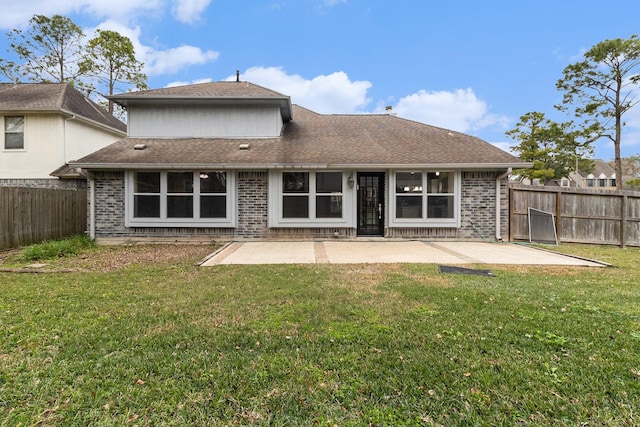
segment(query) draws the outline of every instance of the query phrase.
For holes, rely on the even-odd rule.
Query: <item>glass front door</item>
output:
[[[357,194],[358,216],[358,226],[357,231],[358,235],[367,236],[384,236],[384,214],[385,210],[384,201],[384,172],[363,172],[358,174],[358,189]]]

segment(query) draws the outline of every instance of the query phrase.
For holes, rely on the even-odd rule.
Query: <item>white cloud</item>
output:
[[[500,149],[508,153],[515,155],[516,154],[511,151],[511,148],[515,147],[517,144],[514,142],[504,141],[500,141],[502,142],[490,142],[491,144]]]
[[[178,21],[191,24],[199,20],[200,15],[208,6],[211,0],[173,0],[172,12]]]
[[[345,3],[347,3],[347,0],[324,0],[324,5],[329,7],[334,6],[338,4]]]
[[[150,76],[155,76],[165,74],[171,74],[176,72],[191,65],[198,65],[217,60],[219,56],[218,52],[209,50],[205,51],[198,47],[187,45],[162,50],[149,46],[143,45],[140,41],[141,29],[137,27],[132,28],[114,21],[106,21],[98,26],[99,29],[116,31],[120,34],[129,38],[132,41],[137,59],[144,63],[144,67],[143,72]],[[84,29],[85,33],[91,37],[96,29]]]
[[[320,75],[309,80],[297,75],[286,74],[281,67],[252,67],[241,74],[241,79],[257,84],[282,93],[291,96],[293,103],[323,114],[340,113],[351,113],[360,112],[371,101],[367,96],[367,91],[373,85],[367,81],[351,81],[346,73],[341,71],[326,75]],[[236,76],[227,77],[227,80],[235,80]]]
[[[210,78],[201,78],[203,79],[198,79],[191,81],[177,81],[171,82],[164,87],[172,87],[183,86],[193,84],[208,83],[214,81]]]
[[[462,132],[467,132],[497,125],[504,127],[508,122],[507,117],[490,114],[486,103],[478,98],[470,87],[465,90],[459,89],[452,91],[429,91],[422,90],[400,99],[394,109],[398,116],[432,125]]]
[[[171,74],[191,65],[198,65],[213,61],[219,57],[219,53],[211,50],[205,51],[198,47],[188,45],[184,45],[179,47],[162,50],[157,50],[147,47],[143,54],[145,64],[144,71],[149,75]]]
[[[3,12],[0,16],[0,29],[11,29],[17,27],[24,27],[34,14],[49,16],[57,14],[68,16],[73,13],[84,13],[100,19],[114,20],[126,23],[140,13],[148,14],[153,12],[162,10],[163,0],[58,0],[54,1],[48,0],[22,0],[19,7],[4,8]]]

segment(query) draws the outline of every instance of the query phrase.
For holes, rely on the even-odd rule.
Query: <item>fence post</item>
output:
[[[514,231],[513,233],[514,225],[513,227],[515,215],[514,210],[515,210],[514,205],[514,194],[515,190],[514,188],[510,188],[508,189],[509,199],[509,214],[508,229],[509,227],[508,241],[512,243],[513,239]]]
[[[627,202],[627,194],[622,195],[621,206],[621,212],[620,219],[621,217],[620,232],[620,248],[626,248],[626,237],[627,217],[626,213],[627,209],[626,210]]]
[[[555,214],[556,218],[555,217],[556,225],[556,235],[558,244],[562,243],[561,242],[562,228],[562,191],[559,189],[556,193],[556,210]]]

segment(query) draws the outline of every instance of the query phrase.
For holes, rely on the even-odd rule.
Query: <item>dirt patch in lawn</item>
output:
[[[139,244],[135,245],[101,246],[87,251],[79,255],[58,258],[53,260],[45,260],[28,263],[19,261],[20,248],[0,252],[0,269],[28,270],[30,269],[34,272],[61,271],[87,271],[106,272],[125,268],[136,265],[143,265],[154,264],[158,266],[181,263],[198,263],[211,253],[215,251],[216,247],[211,245],[197,244]]]

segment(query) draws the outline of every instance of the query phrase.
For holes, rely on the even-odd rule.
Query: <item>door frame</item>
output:
[[[386,185],[386,172],[382,171],[366,171],[362,172],[357,172],[356,213],[356,218],[357,224],[356,230],[357,236],[384,237],[385,231],[386,207],[385,189]],[[378,223],[376,228],[372,230],[364,230],[361,226],[361,210],[364,200],[360,188],[361,179],[366,177],[378,177],[378,208],[372,207],[374,209],[379,213]]]

